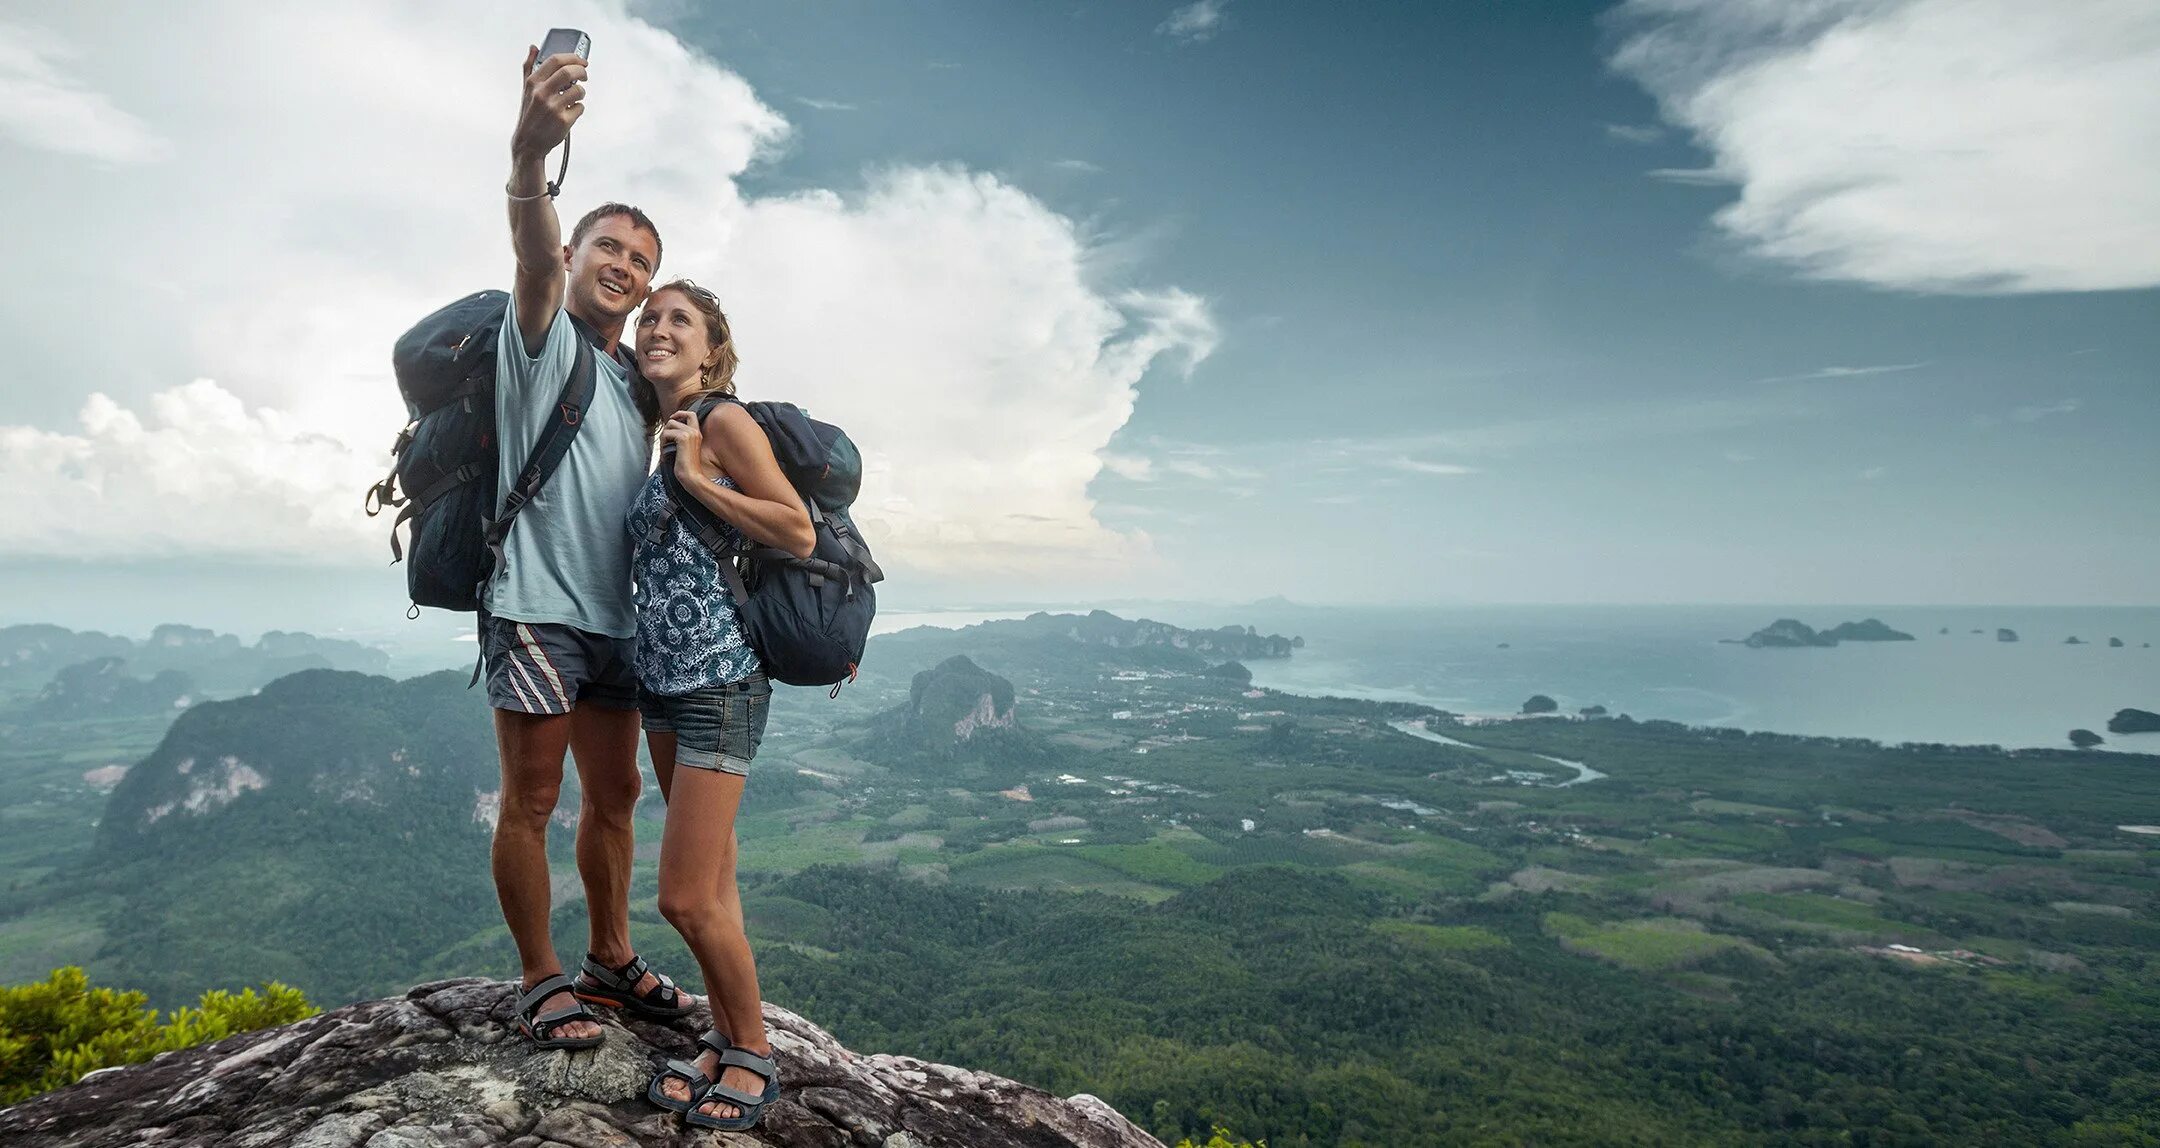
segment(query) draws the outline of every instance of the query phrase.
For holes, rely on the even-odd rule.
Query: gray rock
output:
[[[469,979],[420,985],[404,997],[355,1004],[300,1022],[162,1056],[145,1064],[101,1072],[74,1085],[0,1111],[0,1142],[15,1148],[108,1148],[153,1143],[165,1148],[480,1148],[491,1144],[529,1148],[645,1148],[680,1145],[750,1148],[1159,1148],[1160,1144],[1099,1099],[1085,1094],[1065,1100],[994,1075],[900,1056],[858,1055],[805,1018],[768,1004],[765,1017],[783,1074],[783,1094],[751,1134],[687,1133],[677,1117],[646,1102],[645,1086],[664,1058],[688,1056],[708,1016],[701,1012],[671,1026],[618,1017],[606,1020],[604,1045],[581,1052],[535,1051],[512,1029],[515,985]]]

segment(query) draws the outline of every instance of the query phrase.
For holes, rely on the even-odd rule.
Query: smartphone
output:
[[[553,28],[548,31],[539,48],[539,58],[543,60],[557,54],[568,53],[573,54],[584,60],[589,60],[590,38],[580,30],[567,28]]]

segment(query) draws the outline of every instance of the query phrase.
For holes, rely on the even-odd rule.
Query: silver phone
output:
[[[540,46],[538,58],[543,60],[555,55],[566,53],[573,54],[584,60],[589,60],[590,38],[580,30],[567,28],[553,28],[548,31]]]

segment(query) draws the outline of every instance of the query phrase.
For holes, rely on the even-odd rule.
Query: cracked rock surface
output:
[[[852,1053],[821,1028],[769,1003],[764,1010],[782,1076],[782,1095],[749,1134],[692,1129],[645,1100],[646,1084],[666,1057],[691,1058],[695,1035],[710,1020],[704,1010],[673,1024],[649,1023],[597,1009],[607,1036],[601,1048],[577,1052],[535,1050],[514,1029],[515,984],[463,978],[420,985],[401,998],[358,1003],[299,1022],[167,1054],[145,1064],[100,1071],[73,1085],[0,1111],[0,1143],[15,1148],[97,1148],[142,1145],[235,1148],[469,1148],[495,1144],[527,1148],[644,1148],[679,1145],[792,1148],[1159,1148],[1161,1144],[1093,1095],[1063,1099],[1000,1077],[906,1057]]]

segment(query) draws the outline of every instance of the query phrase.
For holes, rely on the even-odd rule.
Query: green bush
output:
[[[1188,1137],[1180,1140],[1176,1148],[1266,1148],[1266,1141],[1253,1142],[1236,1139],[1228,1130],[1218,1126],[1213,1129],[1212,1135],[1205,1143],[1197,1142]]]
[[[69,1084],[100,1068],[143,1062],[162,1053],[312,1016],[318,1012],[299,990],[274,982],[235,994],[217,989],[204,993],[196,1007],[173,1010],[162,1023],[141,992],[92,987],[82,969],[70,966],[54,970],[47,981],[0,987],[0,1105],[9,1105]]]

